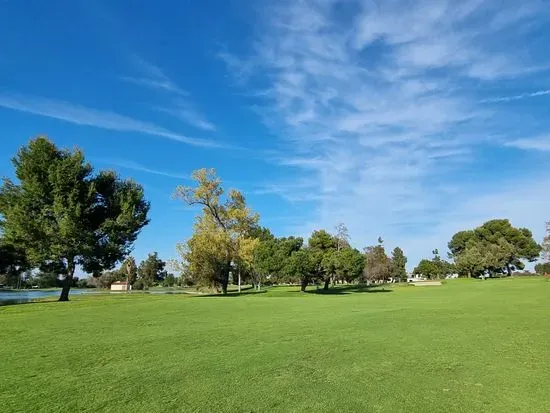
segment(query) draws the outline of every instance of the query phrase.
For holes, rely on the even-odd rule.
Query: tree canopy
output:
[[[366,281],[373,282],[385,281],[390,277],[391,261],[385,251],[382,238],[379,236],[377,245],[369,246],[364,249],[365,260],[364,277]]]
[[[406,268],[407,260],[402,249],[396,246],[392,252],[392,255],[390,265],[390,274],[392,278],[402,281],[407,281],[407,273]]]
[[[253,212],[247,207],[245,197],[238,190],[230,190],[228,196],[223,200],[224,191],[214,169],[200,169],[193,172],[192,176],[196,183],[194,187],[186,186],[180,186],[176,188],[175,196],[189,205],[198,205],[202,207],[202,212],[196,219],[193,236],[187,242],[185,246],[180,246],[179,250],[182,257],[182,267],[195,278],[196,284],[221,289],[222,293],[226,294],[230,276],[233,269],[239,271],[239,266],[249,265],[253,262],[252,246],[254,242],[253,232],[257,227],[259,216]]]
[[[137,270],[137,278],[136,283],[140,289],[146,289],[158,283],[162,283],[167,275],[167,271],[165,269],[166,264],[163,260],[159,258],[157,251],[152,253],[149,253],[147,259],[141,262]]]
[[[24,250],[7,243],[5,243],[3,239],[0,239],[0,284],[4,284],[13,287],[17,287],[21,282],[21,275],[30,268],[30,266]]]
[[[148,222],[149,203],[145,201],[142,187],[131,180],[121,180],[113,171],[104,171],[94,174],[92,166],[85,161],[83,151],[59,149],[46,137],[38,137],[20,149],[13,161],[17,183],[6,178],[0,188],[0,214],[4,217],[1,223],[5,241],[15,247],[24,249],[29,262],[34,266],[46,263],[56,264],[65,280],[59,301],[67,301],[74,273],[77,265],[87,272],[99,275],[103,270],[112,268],[129,253],[140,231]]]
[[[486,222],[473,230],[461,231],[454,235],[448,245],[451,255],[455,260],[459,271],[469,276],[478,276],[485,273],[490,275],[501,273],[511,275],[512,271],[525,269],[522,260],[533,261],[537,259],[541,251],[541,247],[533,238],[531,231],[525,228],[514,228],[508,219],[494,219]]]
[[[536,273],[542,275],[546,275],[550,274],[550,262],[546,262],[542,263],[538,263],[534,268]]]

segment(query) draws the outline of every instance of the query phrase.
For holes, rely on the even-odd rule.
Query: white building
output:
[[[118,281],[113,283],[112,283],[110,288],[112,292],[113,291],[123,292],[131,290],[131,285],[130,285],[125,281]]]

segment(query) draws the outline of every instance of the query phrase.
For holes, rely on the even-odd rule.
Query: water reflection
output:
[[[5,305],[26,303],[34,301],[41,298],[50,297],[55,297],[60,295],[61,289],[56,289],[54,290],[27,290],[5,291],[0,291],[0,306]],[[87,293],[92,292],[82,289],[71,289],[70,295],[75,295]]]

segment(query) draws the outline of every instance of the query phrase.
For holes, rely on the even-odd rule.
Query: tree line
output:
[[[168,264],[179,273],[177,278],[167,272],[165,263],[154,252],[138,266],[129,254],[140,231],[148,222],[149,202],[145,200],[142,186],[130,179],[120,179],[114,171],[94,171],[80,150],[59,149],[46,137],[38,137],[20,149],[12,160],[17,182],[4,178],[0,191],[0,273],[7,284],[21,286],[21,273],[26,272],[31,280],[38,268],[40,277],[62,283],[60,301],[67,301],[70,288],[80,282],[74,275],[77,266],[92,276],[90,283],[102,287],[119,280],[126,280],[136,288],[148,288],[153,285],[190,285],[215,289],[226,295],[230,282],[240,286],[246,283],[258,288],[266,284],[288,283],[299,284],[303,292],[310,284],[325,289],[339,283],[377,283],[407,280],[407,259],[402,249],[397,246],[388,257],[382,239],[360,251],[352,246],[346,226],[340,223],[331,233],[324,229],[314,230],[306,242],[301,236],[275,237],[269,229],[259,225],[259,215],[248,207],[244,196],[238,189],[225,192],[220,179],[213,169],[199,169],[191,175],[196,185],[176,187],[174,198],[201,209],[195,220],[192,236],[186,242],[176,246],[179,257]],[[449,252],[447,261],[434,249],[432,259],[422,259],[412,273],[426,278],[444,278],[452,274],[468,277],[506,276],[524,268],[524,261],[535,261],[543,248],[550,249],[550,240],[546,239],[542,246],[537,244],[528,228],[514,228],[507,219],[490,220],[476,229],[457,232],[448,244]],[[537,271],[549,272],[548,263],[536,265]]]
[[[98,277],[89,279],[86,286],[105,288],[109,288],[112,283],[119,281],[127,282],[133,289],[142,290],[146,290],[154,286],[172,287],[176,285],[177,281],[176,277],[166,269],[167,263],[160,258],[157,252],[153,252],[148,254],[147,258],[137,265],[135,259],[131,256],[125,259],[119,268],[111,271],[105,271]]]
[[[317,284],[326,290],[333,284],[366,280],[375,282],[388,280],[392,278],[406,280],[406,258],[400,247],[394,250],[391,258],[387,258],[381,238],[377,246],[367,247],[363,253],[350,245],[348,230],[344,224],[338,224],[333,234],[323,229],[313,231],[306,243],[303,238],[293,236],[276,238],[268,228],[259,226],[259,216],[248,208],[243,193],[232,189],[225,198],[220,178],[213,169],[201,169],[194,172],[195,186],[179,186],[174,195],[189,205],[198,205],[202,211],[196,218],[193,235],[186,243],[176,246],[181,258],[174,264],[188,284],[216,289],[225,294],[231,280],[239,286],[247,282],[258,288],[265,283],[275,284],[286,283],[299,284],[302,292],[311,284]]]

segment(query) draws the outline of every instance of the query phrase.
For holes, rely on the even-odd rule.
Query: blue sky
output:
[[[492,218],[509,217],[514,225],[529,227],[541,241],[546,220],[550,220],[550,55],[550,5],[548,1],[415,1],[333,0],[259,1],[229,0],[132,2],[109,0],[60,2],[2,0],[0,6],[0,175],[14,176],[9,158],[32,137],[44,133],[62,147],[81,147],[97,169],[110,168],[143,184],[152,206],[151,223],[136,242],[135,255],[139,259],[156,250],[166,259],[175,257],[175,244],[189,237],[196,212],[169,197],[177,184],[188,184],[190,171],[202,167],[215,167],[227,186],[241,189],[264,224],[280,235],[306,235],[316,228],[332,229],[340,221],[349,227],[353,245],[362,248],[383,236],[389,249],[400,244],[412,265],[438,247],[442,252],[453,233]]]

